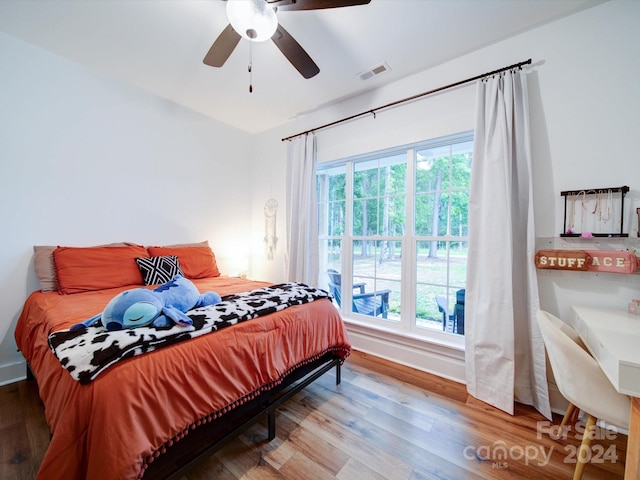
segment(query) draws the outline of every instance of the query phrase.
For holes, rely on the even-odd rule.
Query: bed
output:
[[[123,264],[129,265],[130,255],[145,255],[154,259],[170,252],[141,247],[113,261],[114,253],[101,251],[97,260],[78,250],[71,250],[72,262],[62,254],[53,257],[53,271],[59,284],[56,288],[33,292],[26,301],[15,330],[15,339],[37,381],[52,437],[37,476],[38,480],[59,479],[106,479],[166,478],[200,455],[219,445],[246,425],[267,413],[270,439],[274,436],[275,408],[291,394],[333,367],[338,368],[350,353],[350,343],[342,320],[330,298],[323,298],[262,315],[206,334],[124,359],[101,371],[90,381],[80,382],[64,367],[51,348],[50,337],[101,311],[109,300],[120,292],[147,283],[140,269],[130,269],[130,275],[116,280],[104,268],[120,271]],[[214,291],[223,297],[270,287],[268,283],[220,276],[209,246],[201,248],[207,257],[207,268],[202,269],[203,262],[192,260],[194,246],[180,246],[173,250],[185,273],[201,292]]]

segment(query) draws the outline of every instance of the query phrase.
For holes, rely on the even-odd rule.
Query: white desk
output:
[[[571,322],[585,344],[617,391],[632,396],[631,415],[625,469],[625,480],[640,480],[640,316],[629,314],[624,310],[574,306]]]

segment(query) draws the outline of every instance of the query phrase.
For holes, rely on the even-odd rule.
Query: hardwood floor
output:
[[[182,480],[266,480],[391,479],[395,480],[456,479],[571,479],[575,463],[575,450],[580,441],[575,429],[562,438],[551,438],[549,431],[551,425],[532,408],[520,405],[513,417],[468,396],[463,385],[354,351],[342,368],[342,383],[336,387],[334,372],[328,373],[284,404],[277,415],[277,436],[272,442],[266,442],[266,420],[255,425],[214,455],[201,461],[183,475]],[[48,443],[49,434],[34,382],[23,381],[0,388],[0,479],[33,479]],[[593,463],[586,466],[583,480],[623,478],[626,436],[600,430],[591,445]],[[561,418],[554,418],[554,424],[558,425]]]
[[[40,463],[49,444],[49,430],[44,417],[43,403],[39,399],[36,381],[22,381],[0,387],[0,479],[31,480],[35,478]]]

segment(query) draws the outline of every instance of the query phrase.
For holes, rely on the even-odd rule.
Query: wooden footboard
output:
[[[340,373],[341,359],[334,354],[329,353],[317,360],[299,367],[288,375],[281,384],[242,405],[235,408],[213,422],[205,423],[193,429],[181,440],[175,443],[148,465],[143,479],[179,479],[187,469],[200,459],[215,452],[265,415],[267,415],[268,423],[267,437],[269,441],[274,439],[276,434],[276,423],[275,416],[278,406],[303,389],[331,369],[336,367],[336,384],[340,384]]]

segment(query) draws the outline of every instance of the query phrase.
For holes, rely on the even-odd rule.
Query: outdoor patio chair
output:
[[[463,335],[464,333],[464,327],[465,289],[461,289],[456,292],[456,303],[454,306],[453,313],[449,313],[447,298],[440,295],[435,297],[439,312],[442,313],[442,323],[443,331],[447,331],[449,321],[451,324],[451,332]]]
[[[358,290],[352,294],[352,312],[370,316],[381,316],[386,319],[389,307],[389,295],[391,290],[386,289],[373,292],[365,292],[365,283],[356,283],[352,285],[353,290]],[[339,306],[341,303],[341,274],[333,269],[329,269],[327,273],[329,277],[329,284],[330,292],[336,300]]]
[[[456,292],[456,304],[454,305],[455,331],[457,334],[464,335],[465,309],[465,301],[466,289],[461,289]]]
[[[438,310],[442,313],[442,323],[443,331],[447,331],[447,322],[455,322],[455,315],[453,314],[449,314],[448,310],[448,306],[446,297],[438,295],[436,298],[436,302],[438,306]],[[455,323],[451,324],[455,326]]]

